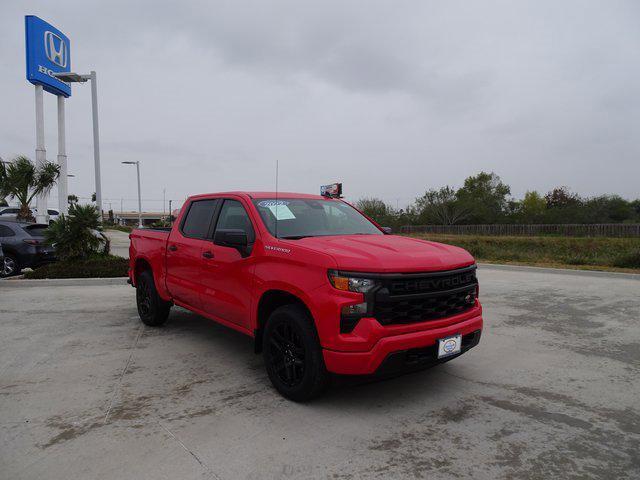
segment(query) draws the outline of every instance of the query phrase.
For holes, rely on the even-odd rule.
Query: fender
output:
[[[314,315],[314,303],[312,298],[304,291],[298,287],[289,283],[280,281],[271,281],[267,283],[264,283],[254,297],[254,305],[252,306],[251,317],[251,324],[253,329],[255,330],[259,328],[258,321],[258,309],[260,301],[267,292],[276,290],[286,292],[299,299],[305,306],[310,313],[312,317],[317,330],[318,329],[317,320]]]

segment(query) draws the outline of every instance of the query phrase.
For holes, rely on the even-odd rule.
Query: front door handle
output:
[[[177,251],[178,249],[179,248],[175,245],[170,245],[168,248],[168,250],[174,252],[172,251]]]
[[[206,252],[203,252],[202,256],[207,259],[210,259],[214,257],[213,253],[209,251],[204,251]]]

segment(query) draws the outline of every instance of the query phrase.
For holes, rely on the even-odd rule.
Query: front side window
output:
[[[327,199],[318,200],[314,199],[283,199],[256,199],[254,203],[265,225],[271,234],[276,237],[294,239],[317,236],[354,235],[384,235],[381,231],[370,221],[355,209],[349,205],[339,200]]]
[[[207,237],[212,218],[216,208],[217,200],[213,199],[211,200],[206,200],[194,201],[190,206],[181,228],[182,233],[186,236],[192,238],[203,239]]]
[[[240,202],[236,200],[225,200],[219,215],[216,227],[216,231],[223,230],[241,230],[246,233],[249,245],[255,241],[255,235],[254,230],[247,212]]]

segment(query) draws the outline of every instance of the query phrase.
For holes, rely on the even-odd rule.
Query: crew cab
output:
[[[318,195],[264,192],[228,192],[188,197],[171,229],[137,229],[131,232],[129,278],[135,288],[139,316],[146,325],[161,326],[167,319],[172,305],[177,305],[253,337],[256,352],[263,354],[267,373],[275,388],[287,398],[301,402],[322,393],[332,375],[388,376],[449,361],[478,344],[483,324],[474,257],[461,248],[392,234],[341,199]]]

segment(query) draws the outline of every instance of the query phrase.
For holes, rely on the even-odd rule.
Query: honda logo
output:
[[[55,64],[63,68],[66,68],[68,60],[68,55],[67,46],[64,40],[58,35],[50,31],[45,31],[44,35],[45,51],[47,58]]]

